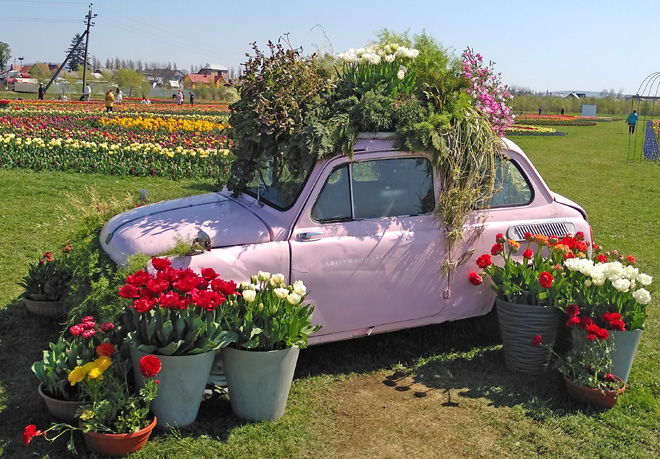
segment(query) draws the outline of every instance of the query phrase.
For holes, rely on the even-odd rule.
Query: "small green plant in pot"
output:
[[[225,326],[237,335],[237,340],[221,352],[224,364],[232,409],[237,416],[248,421],[277,420],[283,416],[300,348],[308,346],[308,335],[318,331],[322,326],[312,324],[313,305],[303,304],[308,292],[303,282],[298,280],[291,285],[286,284],[284,275],[261,272],[251,278],[251,283],[241,283],[234,295],[230,295],[228,300],[230,304],[225,315]]]
[[[541,335],[537,335],[532,338],[531,345],[535,347],[541,347],[546,349],[558,358],[558,369],[563,375],[569,395],[579,401],[606,407],[614,406],[619,396],[625,391],[625,384],[623,380],[612,372],[612,362],[611,355],[613,348],[608,330],[599,326],[587,315],[581,315],[578,306],[573,304],[565,307],[568,318],[566,326],[570,328],[573,341],[572,349],[564,356],[560,356],[553,350],[551,345],[545,344]],[[620,320],[613,316],[610,321]]]
[[[114,338],[114,324],[110,322],[98,324],[92,316],[83,317],[81,322],[73,325],[55,342],[49,343],[49,348],[43,351],[43,358],[33,364],[32,371],[41,383],[40,390],[46,397],[64,401],[79,402],[85,400],[85,395],[78,386],[71,385],[68,379],[70,373],[78,367],[83,367],[96,359],[98,346],[107,346]],[[66,419],[72,420],[74,416],[60,415]]]
[[[73,273],[73,269],[68,265],[65,258],[56,259],[51,252],[45,252],[38,262],[30,263],[28,271],[19,284],[25,290],[21,295],[28,310],[33,314],[51,317],[63,316],[67,312],[66,301]],[[64,250],[64,257],[71,249],[67,246]]]

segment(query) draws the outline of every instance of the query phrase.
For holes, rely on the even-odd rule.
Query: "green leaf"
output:
[[[180,340],[179,341],[175,341],[170,343],[164,347],[158,348],[158,353],[162,355],[168,355],[166,356],[174,355],[185,342],[186,341]]]

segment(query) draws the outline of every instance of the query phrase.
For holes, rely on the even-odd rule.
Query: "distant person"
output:
[[[178,105],[182,105],[183,103],[184,95],[182,90],[180,88],[177,94],[177,101]]]
[[[561,115],[564,115],[565,111],[565,110],[563,107],[561,110]]]
[[[635,132],[635,128],[638,120],[638,117],[637,110],[634,109],[628,116],[626,119],[626,123],[628,124],[629,128],[629,134],[633,134]]]
[[[83,100],[87,101],[91,100],[91,87],[87,84],[84,89],[84,90],[83,94],[84,98]]]
[[[541,115],[542,113],[542,108],[539,108],[538,111],[538,115]]]
[[[112,90],[112,89],[108,89],[105,96],[105,101],[106,113],[112,112],[113,110],[114,99],[115,100]]]
[[[191,90],[189,95],[190,105],[194,105],[194,95],[192,91]]]
[[[123,94],[119,87],[117,87],[116,92],[116,102],[120,104],[123,98]]]
[[[40,83],[38,90],[38,100],[44,100],[44,94],[45,92],[43,84],[44,83]]]

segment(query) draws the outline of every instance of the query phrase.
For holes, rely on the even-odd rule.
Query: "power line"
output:
[[[18,17],[0,16],[0,21],[25,22],[35,22],[58,23],[81,23],[81,20],[74,20],[47,18],[40,18]]]

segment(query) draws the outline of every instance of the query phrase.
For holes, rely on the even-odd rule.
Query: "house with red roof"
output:
[[[229,80],[228,71],[226,67],[220,65],[210,64],[207,63],[198,73],[193,74],[193,73],[186,75],[183,80],[185,89],[195,89],[201,87],[213,87],[218,88],[228,84]]]

